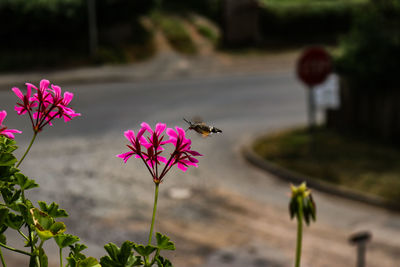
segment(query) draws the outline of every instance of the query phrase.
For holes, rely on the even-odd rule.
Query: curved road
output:
[[[136,129],[143,120],[154,126],[159,120],[170,126],[186,127],[182,119],[197,116],[223,130],[222,134],[204,138],[190,131],[193,142],[192,148],[204,154],[197,169],[191,167],[185,174],[177,170],[168,174],[161,187],[156,226],[156,230],[169,235],[176,241],[177,251],[168,255],[175,266],[291,266],[293,261],[296,223],[290,220],[287,210],[289,187],[287,183],[250,165],[241,158],[240,148],[254,136],[288,127],[305,123],[305,91],[290,71],[247,75],[226,75],[211,77],[185,78],[177,80],[63,86],[63,90],[69,90],[75,93],[73,104],[75,110],[83,116],[65,124],[60,121],[40,134],[28,158],[22,165],[23,172],[37,181],[42,187],[31,192],[30,197],[37,200],[55,201],[71,215],[65,220],[69,233],[79,235],[88,246],[87,254],[99,257],[104,254],[102,245],[111,241],[119,244],[128,239],[146,243],[153,195],[152,181],[144,167],[133,159],[124,164],[115,155],[126,151],[123,130]],[[303,245],[303,266],[355,266],[355,249],[346,241],[354,231],[369,230],[373,235],[372,242],[368,245],[367,258],[368,266],[390,267],[398,266],[400,259],[400,215],[385,210],[314,191],[318,212],[318,222],[305,230]],[[17,98],[10,92],[1,91],[0,96],[1,107],[10,113],[5,122],[10,128],[23,129],[25,133],[17,138],[21,147],[25,147],[31,136],[27,118],[17,119],[11,108]],[[57,254],[53,247],[48,248],[55,253],[49,260],[57,267]]]

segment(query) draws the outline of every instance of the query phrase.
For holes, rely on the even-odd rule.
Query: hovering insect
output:
[[[193,122],[186,120],[184,117],[183,119],[184,121],[189,124],[189,126],[186,131],[189,130],[193,130],[205,137],[209,136],[210,134],[217,133],[222,133],[222,130],[219,129],[212,126],[209,126],[202,122],[197,122],[191,123]]]

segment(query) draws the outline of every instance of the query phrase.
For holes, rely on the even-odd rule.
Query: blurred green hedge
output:
[[[260,24],[262,37],[268,42],[278,42],[287,44],[316,42],[320,43],[333,42],[337,42],[339,35],[348,31],[351,25],[354,11],[366,5],[369,0],[261,0]]]
[[[33,60],[35,65],[46,65],[60,61],[62,55],[66,61],[71,57],[77,56],[79,59],[88,54],[88,12],[87,1],[81,0],[0,0],[0,41],[0,70],[9,70],[21,68],[26,64],[31,64]],[[129,25],[132,37],[129,41],[139,43],[146,39],[149,35],[138,22],[138,17],[148,12],[153,8],[155,0],[96,0],[96,12],[100,45],[108,45],[109,41],[101,33],[106,29],[112,29],[113,25],[125,24]]]
[[[344,38],[341,44],[341,53],[336,59],[336,67],[339,73],[351,79],[356,88],[365,89],[383,90],[398,87],[398,75],[400,68],[400,0],[382,0],[370,4],[365,8],[357,12],[355,23],[349,35]]]

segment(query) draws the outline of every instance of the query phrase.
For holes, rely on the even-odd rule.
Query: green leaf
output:
[[[39,186],[35,181],[30,179],[21,173],[18,173],[14,174],[15,177],[19,186],[21,187],[21,190],[26,190],[34,188]]]
[[[100,262],[103,267],[130,267],[135,266],[142,265],[142,261],[140,256],[134,256],[132,251],[132,247],[136,245],[129,241],[125,241],[119,249],[115,244],[111,243],[104,246],[106,250],[109,255],[101,258]]]
[[[0,166],[14,166],[14,165],[17,161],[17,159],[12,154],[8,153],[0,153]]]
[[[119,261],[120,262],[126,265],[126,264],[133,255],[132,249],[134,244],[133,243],[129,241],[125,241],[121,246],[121,248],[119,251],[118,259]]]
[[[9,206],[14,209],[16,207],[11,207],[13,204],[17,204],[14,202],[16,202],[20,199],[21,193],[21,191],[19,190],[13,191],[9,189],[11,188],[4,188],[4,187],[0,190],[4,200],[5,204]]]
[[[63,233],[66,229],[66,227],[64,223],[60,222],[55,222],[53,218],[46,213],[36,208],[32,208],[30,211],[32,215],[35,228],[36,232],[43,241],[47,240],[59,234]]]
[[[70,245],[71,252],[70,255],[84,255],[80,253],[82,251],[86,249],[87,247],[87,246],[83,244],[78,243],[74,245]]]
[[[31,202],[29,200],[25,200],[25,203],[27,204],[22,203],[18,203],[17,206],[19,211],[23,217],[26,223],[30,225],[34,224],[30,211],[33,207]]]
[[[5,235],[4,234],[0,234],[0,243],[5,244],[7,244],[6,240],[7,240]]]
[[[17,230],[19,230],[22,226],[24,222],[24,218],[22,216],[14,214],[15,213],[8,213],[8,214],[5,220],[5,225],[6,225],[11,228]]]
[[[119,249],[114,243],[109,243],[104,246],[104,247],[107,252],[113,261],[118,261]]]
[[[72,257],[68,257],[66,258],[68,263],[68,265],[66,266],[71,267],[76,267],[76,260]]]
[[[83,244],[76,243],[75,245],[70,245],[70,251],[69,256],[67,259],[67,260],[69,263],[70,267],[76,267],[77,262],[86,258],[86,256],[80,252],[87,248],[87,246]]]
[[[45,212],[54,218],[61,217],[68,217],[68,216],[67,212],[63,209],[59,209],[59,205],[57,203],[53,202],[49,205],[42,201],[38,201],[40,208],[43,212]]]
[[[292,198],[290,202],[289,207],[290,218],[293,219],[296,214],[297,210],[297,202],[295,198]]]
[[[1,226],[5,223],[6,219],[6,217],[8,214],[9,210],[6,208],[0,208],[0,226]]]
[[[76,267],[102,267],[95,258],[91,257],[89,257],[83,260],[78,261]]]
[[[1,182],[6,183],[15,184],[15,179],[14,174],[18,172],[19,171],[15,168],[8,166],[0,166],[0,185],[2,184]],[[6,184],[6,187],[10,185]]]
[[[57,244],[60,248],[64,248],[68,246],[70,246],[75,243],[79,241],[81,239],[78,237],[73,235],[67,234],[60,234],[54,237],[54,238]]]
[[[157,265],[159,267],[173,267],[172,263],[167,259],[165,259],[161,256],[158,255],[155,259],[156,259]]]
[[[0,136],[0,151],[3,153],[11,153],[17,149],[18,147],[16,145],[16,141],[12,139],[8,138],[4,136]]]
[[[134,248],[135,251],[140,255],[144,257],[146,257],[148,256],[156,250],[157,248],[151,245],[143,246],[145,245],[135,245]]]
[[[309,205],[311,213],[311,214],[313,221],[316,221],[316,205],[311,194],[310,193],[309,200]]]
[[[175,250],[175,246],[173,242],[169,240],[171,239],[167,236],[157,232],[156,234],[157,246],[160,250]]]

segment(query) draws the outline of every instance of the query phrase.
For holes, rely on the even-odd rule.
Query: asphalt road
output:
[[[123,133],[127,128],[137,130],[141,122],[146,120],[151,126],[160,121],[170,126],[186,127],[182,118],[202,117],[206,122],[223,130],[223,133],[205,139],[190,131],[193,142],[192,148],[203,154],[198,168],[191,168],[185,174],[177,170],[169,173],[161,187],[156,229],[171,236],[176,243],[178,250],[168,255],[177,266],[292,266],[294,253],[295,223],[290,220],[287,210],[289,187],[287,183],[248,164],[241,156],[240,148],[255,136],[288,127],[305,124],[306,120],[304,88],[289,71],[247,75],[228,75],[130,83],[116,83],[64,86],[63,90],[74,91],[73,108],[83,116],[65,124],[59,120],[54,127],[46,128],[39,136],[28,158],[22,165],[23,172],[37,181],[42,186],[28,195],[35,200],[57,201],[71,216],[65,220],[69,233],[79,235],[89,247],[88,254],[98,257],[104,254],[102,245],[111,241],[119,244],[127,239],[146,242],[153,195],[152,181],[144,167],[133,159],[124,164],[115,155],[126,151]],[[318,222],[305,230],[303,266],[355,266],[355,248],[348,244],[347,238],[356,231],[367,230],[372,231],[373,239],[368,247],[367,266],[391,267],[398,266],[400,259],[400,215],[388,211],[314,191],[318,209]],[[24,130],[24,134],[16,138],[22,148],[26,147],[31,135],[28,118],[18,118],[12,110],[16,98],[12,92],[0,91],[0,107],[10,113],[5,122],[8,127]],[[57,253],[50,260],[57,266]]]

